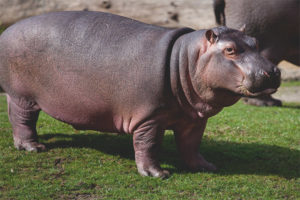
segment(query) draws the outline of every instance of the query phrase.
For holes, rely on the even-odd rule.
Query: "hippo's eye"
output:
[[[229,47],[225,49],[226,54],[231,55],[233,55],[235,52],[233,48]]]
[[[229,48],[231,47],[225,49],[226,53],[231,54],[235,53],[234,52],[233,48]]]

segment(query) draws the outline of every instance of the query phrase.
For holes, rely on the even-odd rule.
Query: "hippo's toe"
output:
[[[45,151],[46,149],[45,145],[42,144],[37,142],[26,142],[24,143],[16,143],[14,144],[17,149],[20,150],[25,150],[31,152],[38,152]]]
[[[169,171],[165,170],[160,169],[162,168],[152,167],[144,167],[138,166],[138,172],[143,176],[151,176],[160,178],[164,179],[169,177],[170,175]]]

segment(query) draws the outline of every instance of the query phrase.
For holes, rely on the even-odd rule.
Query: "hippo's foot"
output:
[[[282,102],[280,100],[272,98],[270,95],[267,96],[255,98],[243,98],[244,103],[251,105],[258,106],[282,106]]]
[[[169,171],[161,169],[160,167],[149,166],[141,164],[137,164],[138,172],[143,176],[149,176],[158,177],[163,179],[168,178],[170,174]]]
[[[135,159],[138,171],[142,176],[150,176],[163,178],[167,178],[169,175],[168,171],[161,168],[157,158],[161,144],[163,135],[163,130],[159,128],[157,124],[153,121],[147,121],[138,128],[133,135],[135,155]]]
[[[187,168],[193,171],[216,171],[217,169],[215,165],[205,160],[203,156],[202,155],[198,153],[197,155],[192,157],[186,158],[184,160],[185,164]]]
[[[135,155],[136,159],[136,163],[138,171],[142,176],[149,176],[158,177],[164,179],[164,178],[168,178],[170,174],[167,170],[163,170],[159,165],[159,163],[155,160],[146,155],[141,152],[136,152]]]
[[[37,142],[24,142],[22,143],[18,142],[14,142],[14,146],[19,150],[25,150],[31,152],[38,152],[45,151],[46,149],[45,145],[42,144]]]

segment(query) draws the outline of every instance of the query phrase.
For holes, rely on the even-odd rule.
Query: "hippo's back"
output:
[[[116,113],[125,113],[129,115],[142,107],[146,110],[151,109],[160,103],[165,91],[166,75],[166,65],[168,65],[168,55],[173,41],[182,34],[192,31],[188,29],[173,30],[146,24],[123,17],[105,13],[95,12],[75,12],[63,12],[51,13],[27,19],[20,22],[7,29],[0,37],[0,86],[13,98],[18,99],[22,98],[29,99],[38,104],[44,111],[58,119],[74,124],[83,124],[87,121],[92,121],[105,115],[105,119],[109,119]],[[79,120],[72,121],[73,115],[81,115]]]

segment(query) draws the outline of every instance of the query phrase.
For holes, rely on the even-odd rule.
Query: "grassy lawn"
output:
[[[281,87],[285,87],[296,86],[300,86],[300,81],[284,81],[281,83]]]
[[[219,170],[214,173],[201,172],[191,173],[183,169],[178,158],[172,133],[166,132],[162,151],[160,157],[162,167],[169,169],[172,174],[169,179],[163,180],[138,175],[135,164],[132,143],[132,137],[128,135],[121,135],[107,134],[90,131],[76,131],[70,126],[57,121],[42,113],[38,122],[38,130],[40,139],[48,148],[47,152],[37,153],[31,153],[16,150],[13,146],[10,123],[8,122],[5,96],[0,95],[0,199],[142,199],[300,199],[300,104],[286,104],[281,108],[260,108],[244,105],[240,103],[225,109],[218,115],[210,119],[200,150],[207,159],[217,165]]]

